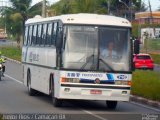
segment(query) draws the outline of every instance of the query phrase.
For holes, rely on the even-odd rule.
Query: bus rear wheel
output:
[[[49,79],[51,79],[51,93],[53,105],[56,107],[61,107],[62,105],[62,100],[59,99],[55,97],[54,88],[54,83],[53,76]]]
[[[106,104],[109,109],[114,109],[112,110],[116,109],[117,105],[118,102],[116,101],[106,101]]]

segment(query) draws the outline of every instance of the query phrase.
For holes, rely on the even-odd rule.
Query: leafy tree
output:
[[[20,44],[20,39],[23,33],[24,29],[25,21],[29,18],[35,16],[37,14],[41,14],[41,8],[42,4],[40,3],[35,4],[37,5],[31,6],[31,4],[32,0],[9,0],[12,6],[10,7],[6,7],[2,9],[1,8],[2,15],[6,19],[4,19],[7,24],[6,23],[7,33],[12,35],[15,36],[16,39],[19,47]]]
[[[133,16],[135,12],[140,11],[144,11],[146,10],[145,5],[141,0],[137,1],[138,0],[132,0],[132,3],[131,0],[121,0],[125,3],[119,2],[119,0],[61,0],[55,4],[54,3],[51,7],[52,10],[56,11],[56,15],[64,14],[75,13],[94,13],[103,14],[107,14],[109,13],[108,8],[109,6],[110,10],[110,14],[112,14],[118,16],[123,16],[127,15],[129,19],[129,17],[131,13],[131,8],[132,10],[132,14]],[[110,3],[110,5],[107,4]]]
[[[51,8],[52,9],[56,11],[56,15],[64,14],[75,13],[100,13],[105,14],[107,13],[107,9],[106,2],[105,0],[61,0],[55,4],[52,5]]]

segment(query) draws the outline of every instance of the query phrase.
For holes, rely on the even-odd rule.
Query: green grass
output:
[[[2,120],[3,116],[4,115],[0,114],[0,120]]]
[[[154,61],[155,64],[159,64],[160,66],[160,53],[158,54],[156,54],[150,53],[151,56]]]
[[[133,74],[132,85],[132,89],[131,91],[133,95],[135,95],[147,98],[148,99],[159,101],[160,101],[160,72],[150,71],[136,70]]]
[[[2,55],[16,60],[21,61],[21,49],[20,49],[16,47],[0,47],[0,51],[2,52]]]
[[[148,40],[148,44],[147,42],[148,46],[147,44],[149,50],[160,50],[160,39],[154,39],[152,40]]]

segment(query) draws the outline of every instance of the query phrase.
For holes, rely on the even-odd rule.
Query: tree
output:
[[[135,12],[139,11],[143,11],[146,10],[144,3],[139,0],[137,3],[137,0],[132,0],[132,2],[131,4],[131,0],[122,0],[126,5],[125,5],[117,0],[60,0],[60,1],[52,5],[51,8],[52,10],[56,11],[56,15],[64,14],[75,13],[94,13],[103,14],[107,14],[109,13],[108,8],[109,7],[111,15],[112,14],[118,16],[122,16],[127,15],[129,17],[130,13],[131,15],[131,8],[132,10],[132,16]],[[110,5],[107,4],[110,3]],[[127,4],[128,7],[126,7]],[[130,10],[128,10],[129,8]]]
[[[18,46],[20,46],[20,40],[22,39],[20,39],[23,34],[24,30],[25,22],[28,18],[35,16],[37,14],[41,14],[41,8],[42,4],[40,3],[35,4],[37,5],[31,6],[31,4],[32,0],[9,0],[11,4],[11,7],[6,7],[1,10],[2,12],[2,17],[3,15],[5,19],[4,19],[7,24],[6,23],[7,33],[8,33],[14,36],[15,36],[17,43]]]
[[[105,14],[107,13],[106,4],[105,5],[106,1],[104,0],[61,0],[55,4],[54,3],[51,7],[52,10],[56,11],[56,15],[64,14],[77,13],[94,13]]]

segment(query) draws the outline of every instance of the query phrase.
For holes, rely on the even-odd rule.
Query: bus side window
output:
[[[42,24],[39,24],[38,27],[37,40],[36,44],[37,42],[37,45],[41,45],[41,34],[42,28]]]
[[[44,35],[46,35],[45,39],[44,43],[45,42],[44,44],[48,46],[48,28],[49,24],[47,22],[46,24],[46,34]]]
[[[32,41],[32,45],[35,45],[36,44],[37,34],[37,25],[34,25],[33,32]]]
[[[33,30],[33,26],[30,26],[29,29],[29,33],[28,40],[27,44],[30,45],[31,45],[32,38]]]
[[[51,45],[55,45],[55,44],[57,37],[58,27],[58,23],[56,21],[54,24],[53,30],[51,31],[53,31],[51,39]]]
[[[47,38],[46,44],[49,45],[51,45],[51,41],[52,29],[53,23],[49,23],[48,25]]]
[[[43,25],[42,38],[42,45],[45,45],[46,37],[47,28],[47,24],[46,23],[44,24]]]
[[[41,38],[39,42],[39,45],[43,45],[43,37],[42,39],[43,31],[43,23],[41,26]]]
[[[24,43],[22,44],[27,45],[28,35],[28,33],[29,29],[28,31],[29,27],[27,26],[26,25],[25,30]]]

